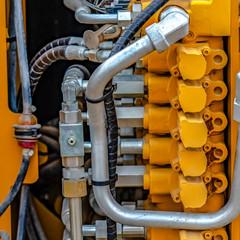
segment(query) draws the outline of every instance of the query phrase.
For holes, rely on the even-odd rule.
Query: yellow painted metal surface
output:
[[[232,1],[218,0],[201,1],[189,0],[184,1],[176,0],[171,0],[166,4],[181,6],[190,14],[190,34],[184,38],[182,42],[172,45],[168,50],[161,54],[155,52],[143,58],[143,65],[148,71],[145,75],[145,84],[149,94],[145,97],[151,104],[145,105],[144,128],[150,133],[158,136],[151,137],[147,136],[143,149],[143,158],[148,159],[149,163],[160,165],[147,168],[145,187],[149,189],[149,197],[146,203],[146,209],[169,211],[202,212],[214,212],[223,207],[225,201],[224,194],[228,185],[228,180],[225,173],[226,169],[222,163],[228,157],[228,150],[226,146],[231,147],[224,136],[223,131],[227,128],[228,122],[224,106],[229,87],[232,100],[235,94],[231,89],[232,82],[227,84],[223,71],[227,64],[231,62],[231,57],[224,47],[223,36],[229,37],[232,30],[230,15]],[[180,236],[178,230],[148,229],[148,239],[159,239],[159,235],[164,239],[228,239],[225,228],[219,232],[208,231],[198,232],[181,231]],[[159,192],[157,187],[162,185],[170,187],[168,195]],[[169,171],[169,176],[162,179],[156,173],[164,171]],[[159,12],[143,27],[146,27],[159,18]],[[165,164],[171,164],[172,170],[159,167]],[[170,134],[169,140],[161,135]],[[164,129],[159,128],[160,123],[163,123]],[[160,153],[157,148],[161,149],[162,156],[158,157]],[[232,120],[232,115],[227,117]],[[178,140],[177,144],[171,143]],[[171,107],[165,105],[170,103]],[[235,45],[239,45],[236,40]]]
[[[18,145],[17,141],[13,136],[14,134],[13,125],[18,123],[19,115],[11,112],[8,107],[8,101],[7,70],[7,44],[6,46],[7,31],[6,18],[7,20],[6,11],[6,1],[0,1],[0,65],[0,93],[0,110],[1,120],[0,129],[1,135],[0,150],[1,154],[0,163],[1,168],[0,169],[0,193],[1,191],[0,199],[0,203],[5,198],[14,182],[15,181],[19,171],[21,162],[21,153],[22,149]],[[38,161],[36,153],[31,159],[27,175],[25,179],[25,183],[31,183],[35,182],[38,178]],[[8,231],[11,235],[11,220],[10,207],[0,218],[0,229]],[[36,146],[35,151],[37,153],[37,148]]]

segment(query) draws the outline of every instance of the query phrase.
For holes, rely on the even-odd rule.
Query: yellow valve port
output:
[[[181,111],[179,111],[178,114],[178,119],[179,119],[178,123],[181,139],[185,148],[199,148],[203,146],[206,143],[208,134],[208,130],[206,125],[202,117],[198,114],[185,114]]]
[[[193,231],[180,230],[179,232],[180,240],[204,240],[204,238],[201,232]]]
[[[214,230],[196,231],[191,231],[174,229],[156,228],[147,228],[147,240],[159,240],[160,235],[162,239],[167,240],[209,240],[213,239],[220,240],[228,240],[228,236],[225,228],[213,229]]]
[[[178,144],[179,150],[179,162],[180,168],[184,176],[200,176],[206,171],[207,165],[207,158],[203,150],[201,149],[188,149],[184,148],[183,144]]]
[[[207,201],[205,205],[200,208],[184,208],[184,212],[197,213],[208,213],[215,212],[219,210],[224,206],[225,202],[225,198],[224,194],[211,194],[213,195],[209,196]]]
[[[207,100],[207,96],[205,91],[203,87],[200,82],[194,81],[186,82],[188,81],[178,81],[179,100],[181,108],[182,108],[183,112],[201,112],[204,108],[206,105]]]
[[[185,149],[183,144],[177,142],[170,138],[166,137],[160,138],[152,138],[143,144],[143,159],[149,159],[149,164],[166,165],[171,163],[173,170],[177,171],[181,170],[185,176],[199,176],[203,174],[206,170],[207,164],[207,158],[203,150],[204,149]]]
[[[205,74],[207,66],[207,63],[203,55],[201,48],[187,48],[183,46],[179,46],[177,49],[178,56],[177,61],[178,59],[178,67],[181,75],[184,80],[197,80],[202,78]]]
[[[146,104],[145,107],[144,117],[143,124],[145,129],[149,129],[149,133],[166,134],[170,132],[169,128],[169,121],[171,118],[172,109],[169,107],[163,107],[159,108],[158,106],[154,105]]]
[[[149,141],[144,143],[143,146],[143,159],[149,159],[149,163],[151,164],[164,165],[170,164],[171,159],[173,159],[177,157],[177,143],[171,138],[167,137],[164,137],[160,138],[153,138],[149,139]]]
[[[189,177],[185,178],[182,174],[179,174],[179,179],[180,195],[181,201],[183,204],[185,208],[199,208],[203,206],[207,201],[207,196],[208,194],[207,189],[202,179],[198,177]]]
[[[213,76],[205,76],[201,79],[197,81],[195,80],[186,80],[184,81],[180,78],[165,76],[147,72],[145,75],[145,86],[149,95],[145,95],[145,98],[147,98],[149,103],[163,104],[170,103],[173,108],[177,109],[182,108],[184,112],[201,112],[205,106],[209,106],[213,101],[219,101],[223,100],[226,96],[228,90],[225,83],[221,80],[216,79],[212,80]]]
[[[179,230],[175,229],[156,228],[147,228],[147,240],[159,240],[160,235],[161,237],[161,239],[168,240],[179,240]]]
[[[183,111],[178,111],[170,107],[160,107],[156,105],[152,104],[146,104],[145,109],[143,123],[145,129],[148,129],[149,133],[159,134],[162,135],[170,133],[175,140],[182,140],[185,148],[199,148],[206,144],[207,139],[208,135],[210,135],[214,132],[221,132],[226,128],[227,124],[227,118],[223,112],[218,112],[213,111],[208,107],[204,109],[201,113],[188,113],[184,114]]]
[[[160,104],[169,103],[168,91],[169,77],[170,76],[164,76],[158,75],[151,73],[146,73],[145,76],[145,82],[148,86],[148,99],[149,103],[158,103]]]
[[[173,172],[174,171],[170,168],[162,169],[164,168],[156,168],[154,169],[150,169],[149,172],[144,174],[144,189],[147,190],[149,189],[149,193],[151,194],[160,195],[169,194],[170,192],[170,181],[171,175]]]
[[[172,76],[179,77],[183,74],[183,79],[190,80],[199,80],[206,75],[210,74],[212,70],[217,69],[217,70],[222,69],[227,65],[228,58],[225,52],[221,49],[219,49],[219,45],[213,42],[211,43],[206,42],[202,43],[195,43],[187,44],[189,43],[179,44],[179,43],[171,45],[169,49],[161,54],[154,52],[150,54],[143,58],[143,67],[149,70],[149,72],[160,73],[171,72]],[[177,49],[182,49],[186,49],[183,54]],[[200,63],[200,65],[195,64],[195,61]],[[192,71],[192,64],[193,66],[195,71]],[[199,40],[196,38],[195,42]],[[178,57],[180,53],[181,58]],[[205,72],[203,71],[205,68]],[[205,39],[207,41],[209,40]]]

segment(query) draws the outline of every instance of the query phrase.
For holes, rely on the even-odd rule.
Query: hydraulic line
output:
[[[169,0],[154,0],[141,12],[137,15],[137,16],[133,21],[122,34],[119,38],[115,44],[113,48],[110,56],[112,56],[123,49],[129,42],[142,26],[157,12],[160,8],[164,6],[164,4]]]
[[[28,202],[29,200],[28,211],[30,216],[32,220],[32,222],[36,231],[36,235],[38,236],[39,240],[45,240],[47,239],[41,225],[36,212],[32,198],[31,194],[30,196],[29,194],[29,198]]]
[[[0,216],[2,215],[15,198],[21,187],[24,179],[26,175],[28,169],[29,161],[29,150],[25,149],[23,149],[22,157],[22,161],[19,173],[17,178],[10,191],[6,197],[3,201],[0,206]]]
[[[17,240],[23,240],[25,239],[26,225],[27,208],[28,204],[29,190],[29,186],[27,185],[23,185],[21,191],[21,197],[20,201],[19,216],[18,223],[17,236]]]
[[[51,126],[42,126],[39,131],[40,133],[46,135],[55,139],[58,140],[59,136],[59,129],[55,127]]]
[[[36,60],[42,55],[46,52],[51,49],[59,46],[70,45],[77,45],[84,46],[84,43],[83,38],[77,37],[63,37],[65,38],[61,38],[54,40],[43,47],[32,59],[29,65],[31,67]]]
[[[29,214],[29,210],[28,208],[26,223],[26,228],[27,234],[29,239],[34,240],[38,240],[34,229],[33,224],[31,220],[30,213]]]
[[[37,83],[38,85],[39,80],[44,72],[50,65],[59,60],[87,60],[86,56],[85,56],[87,48],[85,46],[65,45],[61,45],[63,46],[58,46],[54,48],[51,48],[42,54],[32,65],[30,69],[30,80],[32,92],[32,96],[33,95],[36,89]]]
[[[48,50],[35,61],[32,65],[30,69],[30,79],[32,91],[32,95],[34,94],[36,87],[40,78],[45,70],[53,63],[58,60],[66,60],[65,51],[67,47],[67,45],[62,45],[64,46],[59,46]]]
[[[60,146],[57,140],[54,139],[50,137],[43,134],[42,134],[39,140],[40,141],[47,145],[49,148],[51,150],[55,152],[60,153]]]
[[[111,94],[104,100],[106,114],[107,118],[108,128],[108,153],[109,175],[109,179],[116,179],[116,172],[118,149],[118,127],[116,111],[113,94]],[[110,57],[114,55],[123,49],[129,42],[132,38],[148,19],[162,7],[166,2],[166,0],[155,0],[149,4],[135,19],[127,28],[123,33],[115,44],[113,49],[111,52]],[[116,223],[112,220],[107,217],[107,223],[108,239],[113,240],[117,239],[116,228]],[[111,91],[112,87],[112,81],[113,80],[109,81],[104,90],[104,95]],[[116,194],[115,183],[110,184],[110,190],[114,199],[116,199]]]
[[[0,239],[3,240],[10,240],[10,236],[9,236],[8,232],[1,230],[0,231]]]
[[[9,18],[9,26],[8,30],[9,38],[9,44],[10,42],[8,53],[8,89],[9,101],[9,105],[10,109],[14,112],[18,112],[17,104],[17,100],[16,81],[16,64],[17,60],[16,45],[16,41],[15,37],[16,33],[15,34],[14,17],[14,9],[13,0],[11,0]]]
[[[23,114],[31,114],[32,112],[32,102],[30,86],[28,62],[26,45],[25,40],[24,25],[23,20],[22,5],[22,1],[20,0],[14,0],[14,19],[16,35],[17,47],[19,64],[21,80],[22,89],[23,107]]]

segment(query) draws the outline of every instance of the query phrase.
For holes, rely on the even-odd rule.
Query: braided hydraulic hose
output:
[[[116,112],[114,101],[113,94],[110,94],[105,100],[105,105],[108,127],[108,151],[109,173],[109,179],[115,179],[116,177],[117,156],[118,148],[118,128]],[[119,38],[115,44],[113,49],[111,52],[110,57],[114,55],[123,49],[137,32],[144,24],[148,20],[168,1],[165,0],[155,0],[149,4],[133,21],[127,28]],[[112,219],[107,218],[107,222],[108,240],[116,240],[117,238],[116,228],[116,224]],[[112,87],[112,81],[109,81],[104,90],[104,95],[110,91]],[[116,198],[116,193],[115,184],[110,184],[110,190],[114,198]]]
[[[65,51],[67,47],[66,45],[62,45],[64,46],[60,46],[53,48],[51,48],[38,57],[38,59],[34,61],[30,69],[30,82],[32,90],[32,96],[34,93],[39,80],[46,69],[53,63],[58,60],[67,60],[67,59],[65,55]]]
[[[30,68],[36,60],[42,55],[46,52],[51,49],[59,46],[70,45],[77,45],[84,46],[84,42],[82,38],[76,37],[63,37],[65,38],[61,38],[54,40],[43,47],[32,59],[30,63]]]

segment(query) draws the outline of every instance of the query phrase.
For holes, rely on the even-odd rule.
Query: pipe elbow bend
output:
[[[159,23],[155,23],[150,26],[146,28],[146,32],[152,43],[157,51],[160,53],[166,50],[174,43],[180,40],[188,34],[189,30],[189,15],[183,9],[176,7],[169,7],[168,9],[163,12],[161,16],[161,20]]]

